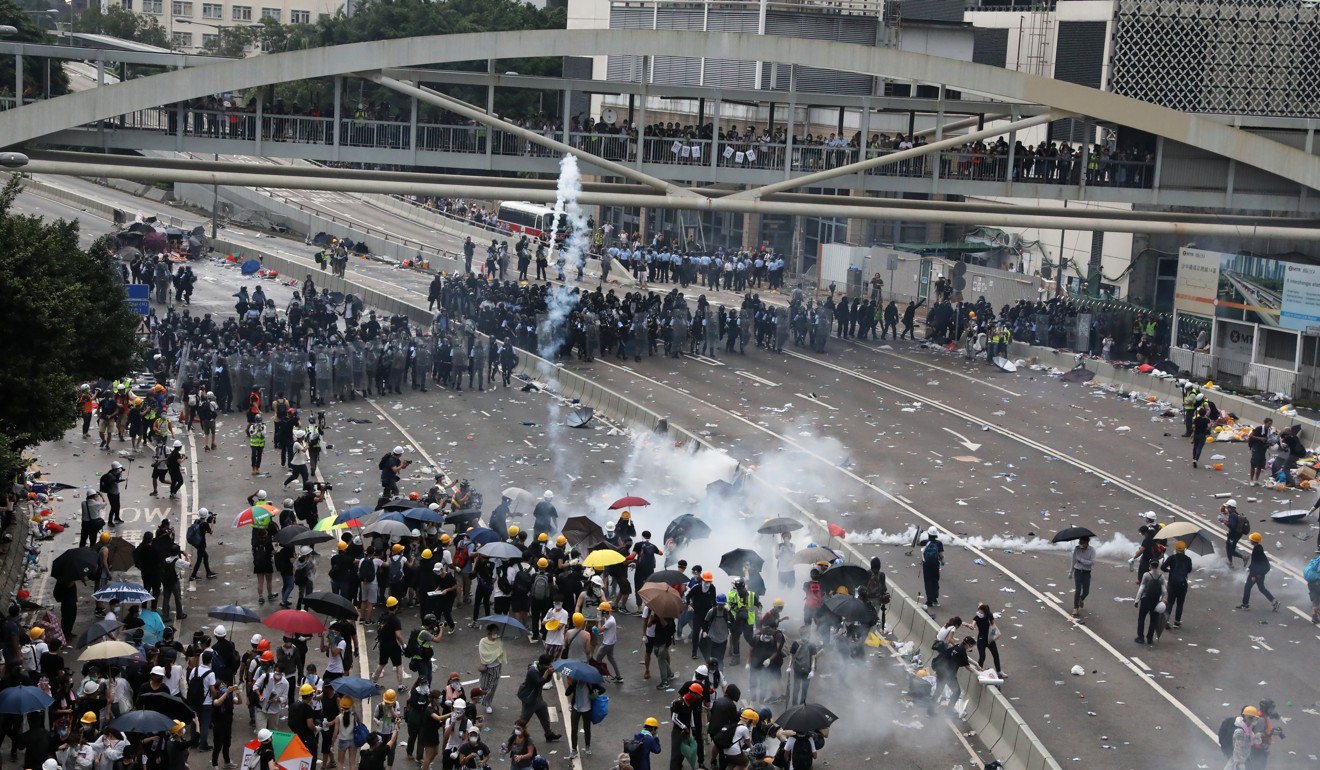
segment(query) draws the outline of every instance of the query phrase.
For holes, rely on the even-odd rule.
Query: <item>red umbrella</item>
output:
[[[303,610],[279,610],[263,620],[265,625],[288,634],[307,635],[315,635],[325,631],[325,626],[312,614]]]
[[[846,530],[835,524],[829,524],[827,528],[829,535],[833,538],[844,538],[846,535]]]
[[[649,501],[637,496],[625,496],[614,502],[609,508],[609,510],[614,510],[633,507],[641,507],[650,505]]]

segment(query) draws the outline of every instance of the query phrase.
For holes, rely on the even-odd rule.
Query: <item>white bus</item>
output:
[[[500,203],[497,215],[500,224],[512,233],[524,233],[530,238],[548,240],[554,224],[554,209],[543,205],[517,201],[509,201]],[[570,228],[568,218],[561,215],[558,238],[563,240]]]

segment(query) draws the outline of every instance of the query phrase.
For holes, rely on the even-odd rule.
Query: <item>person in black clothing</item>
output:
[[[1192,467],[1197,469],[1199,460],[1210,431],[1210,420],[1205,406],[1198,408],[1192,421]]]
[[[218,694],[214,700],[211,721],[212,737],[212,767],[219,767],[219,759],[223,756],[225,768],[235,767],[231,760],[230,749],[235,708],[242,703],[240,688],[223,681],[217,686]]]
[[[555,733],[550,724],[547,704],[543,696],[543,687],[553,677],[552,661],[549,655],[541,654],[535,663],[528,666],[526,675],[516,694],[522,705],[520,719],[526,723],[533,714],[538,718],[546,736],[546,742],[553,742],[561,739],[562,735]]]
[[[314,770],[316,757],[317,718],[318,714],[312,702],[316,690],[312,685],[304,682],[298,690],[299,696],[298,700],[291,704],[288,721],[289,728],[312,752],[312,770]]]
[[[388,740],[384,740],[379,733],[373,732],[368,735],[368,741],[366,745],[361,747],[358,762],[358,770],[385,770],[387,761],[398,740],[399,731],[395,730],[390,735]]]
[[[963,667],[977,674],[977,668],[970,662],[970,651],[977,645],[973,636],[965,636],[961,644],[947,646],[931,663],[937,678],[936,693],[927,707],[927,715],[933,717],[936,703],[946,686],[951,690],[950,703],[954,703],[961,697],[961,688],[958,678],[958,673]]]
[[[1185,553],[1186,543],[1180,540],[1175,542],[1175,553],[1169,556],[1160,568],[1169,575],[1167,583],[1167,608],[1169,613],[1173,618],[1170,624],[1174,627],[1181,627],[1181,619],[1188,590],[1188,579],[1193,567],[1192,560]]]
[[[681,749],[682,745],[688,738],[693,736],[693,731],[700,719],[696,714],[701,708],[701,703],[704,690],[700,684],[692,683],[687,686],[687,691],[670,703],[671,734],[669,770],[681,770],[685,760]]]
[[[735,684],[728,684],[725,688],[722,696],[715,698],[709,711],[707,732],[713,739],[723,731],[736,729],[741,713],[738,703],[741,696],[740,688]],[[706,767],[722,767],[722,750],[711,740],[709,762],[700,764]]]
[[[206,577],[211,580],[219,576],[211,568],[206,538],[213,533],[215,518],[206,508],[198,509],[197,534],[200,538],[191,544],[196,549],[197,553],[190,579],[195,582],[198,578],[198,571],[204,564]]]

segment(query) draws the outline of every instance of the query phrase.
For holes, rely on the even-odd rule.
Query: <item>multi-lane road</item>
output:
[[[1193,470],[1179,421],[1161,420],[1146,406],[1022,369],[1016,376],[906,344],[834,343],[824,356],[793,349],[781,357],[759,351],[711,360],[651,358],[635,364],[602,359],[590,365],[568,365],[692,430],[781,490],[788,502],[845,528],[865,553],[881,555],[892,578],[914,595],[921,587],[916,555],[903,542],[911,526],[937,526],[951,541],[938,618],[957,613],[968,619],[981,600],[999,611],[1007,694],[1061,763],[1108,768],[1147,768],[1166,761],[1189,767],[1222,762],[1212,736],[1222,717],[1265,696],[1276,700],[1288,722],[1288,739],[1275,742],[1274,767],[1312,765],[1320,751],[1320,737],[1313,730],[1319,691],[1305,675],[1315,640],[1300,569],[1314,549],[1314,524],[1283,526],[1267,522],[1271,510],[1311,506],[1310,498],[1245,487],[1246,453],[1241,445],[1210,445],[1211,454],[1223,454],[1224,471]],[[1259,600],[1252,612],[1237,612],[1243,578],[1217,557],[1200,558],[1182,628],[1169,630],[1155,647],[1135,645],[1135,581],[1125,562],[1136,549],[1138,513],[1154,509],[1164,521],[1189,518],[1217,536],[1216,493],[1233,493],[1260,530],[1276,565],[1268,581],[1285,606],[1276,614]],[[546,483],[581,506],[595,494],[578,473],[548,472],[566,456],[540,435],[501,439],[510,449],[501,457],[471,433],[507,423],[442,392],[431,397],[468,423],[456,429],[423,410],[393,414],[410,433],[432,435],[440,455],[452,460],[469,444],[483,445],[494,468],[517,462],[512,450],[549,453],[541,468]],[[1052,532],[1077,523],[1101,533],[1101,557],[1085,626],[1072,621],[1067,551],[1045,543]],[[425,294],[425,275],[354,261],[348,277]],[[118,194],[76,180],[49,180],[114,200]],[[905,740],[915,731],[902,716],[882,720]],[[865,709],[892,701],[883,685],[866,694]],[[286,241],[280,250],[305,259],[309,249]],[[232,507],[246,489],[217,492]],[[272,240],[230,233],[229,237],[272,247]],[[358,468],[371,476],[372,454],[365,451]],[[630,474],[638,488],[658,480]],[[1086,670],[1081,678],[1068,673],[1075,664]],[[772,510],[746,511],[758,520]]]

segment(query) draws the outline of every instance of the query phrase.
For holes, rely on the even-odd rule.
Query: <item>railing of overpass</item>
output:
[[[898,152],[898,148],[838,146],[807,139],[788,141],[733,140],[648,136],[639,141],[628,135],[570,131],[568,143],[610,161],[637,163],[639,147],[643,163],[673,166],[714,166],[737,170],[813,172]],[[1155,162],[1151,155],[1110,154],[1108,150],[1084,157],[1078,147],[1070,153],[1016,147],[1012,155],[1006,145],[991,144],[938,153],[938,174],[941,179],[999,182],[1007,181],[1067,185],[1085,184],[1139,189],[1153,186]],[[262,142],[334,145],[336,120],[329,117],[294,115],[257,115],[252,112],[185,110],[161,107],[124,114],[89,128],[154,131],[187,137],[251,141],[258,139],[257,122]],[[508,157],[553,157],[551,150],[511,134],[481,126],[417,122],[415,146],[410,122],[350,118],[339,120],[339,145],[344,147],[423,151]],[[871,169],[865,173],[873,176],[930,178],[932,158],[922,157]],[[562,132],[545,132],[546,137],[563,140]],[[0,110],[12,105],[12,99],[0,99]]]

